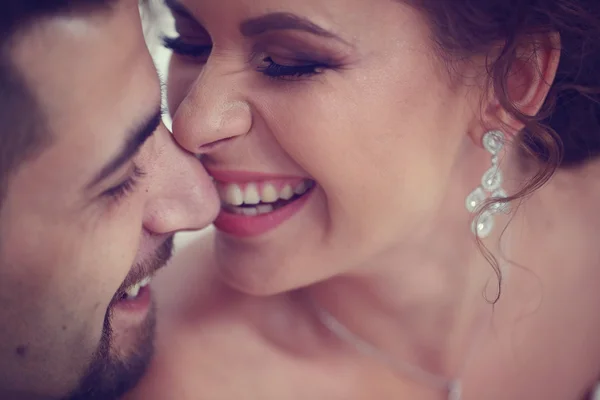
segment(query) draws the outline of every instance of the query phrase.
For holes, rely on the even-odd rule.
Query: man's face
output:
[[[143,372],[152,350],[153,308],[149,290],[135,286],[164,264],[170,256],[172,234],[178,230],[200,228],[211,222],[218,210],[218,199],[211,182],[197,159],[176,147],[169,133],[160,124],[160,88],[156,72],[143,40],[136,1],[122,0],[113,11],[59,17],[37,22],[34,27],[18,37],[12,52],[13,60],[43,111],[51,143],[32,159],[19,167],[11,177],[0,216],[0,398],[24,398],[111,399],[130,387]],[[22,118],[29,118],[25,109]]]

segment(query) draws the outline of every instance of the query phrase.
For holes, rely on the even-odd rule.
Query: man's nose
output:
[[[215,187],[203,166],[197,158],[179,147],[165,128],[157,132],[156,157],[151,170],[152,175],[148,180],[148,199],[145,210],[144,227],[151,232],[158,234],[174,233],[178,231],[189,230],[198,230],[207,226],[216,218],[220,205]]]

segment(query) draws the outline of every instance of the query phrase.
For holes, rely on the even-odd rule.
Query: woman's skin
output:
[[[278,189],[305,181],[311,189],[295,201],[302,203],[289,218],[268,225],[231,218],[232,205],[226,205],[213,230],[178,254],[175,267],[158,278],[156,288],[161,306],[156,362],[136,395],[141,399],[265,400],[344,399],[442,399],[445,391],[361,352],[326,329],[317,317],[316,308],[326,309],[346,327],[390,357],[448,379],[463,380],[464,399],[578,399],[600,374],[600,321],[595,310],[600,301],[598,236],[600,215],[595,211],[600,197],[600,161],[557,173],[550,182],[520,205],[512,204],[510,215],[499,216],[492,234],[482,242],[498,261],[503,282],[500,295],[498,276],[474,240],[465,201],[492,163],[481,143],[485,131],[501,129],[509,142],[500,156],[506,192],[515,194],[535,172],[533,164],[509,144],[523,126],[500,106],[494,94],[484,91],[485,57],[477,57],[447,66],[435,48],[425,17],[403,3],[384,0],[229,0],[181,0],[169,2],[175,15],[179,39],[166,40],[176,53],[170,64],[168,95],[175,139],[189,151],[202,154],[203,164],[215,178],[224,203],[236,203],[235,184],[243,188],[253,181],[262,189],[270,182]],[[560,58],[557,35],[538,36],[536,56],[530,57],[526,46],[509,79],[509,95],[522,112],[535,116],[546,98]]]

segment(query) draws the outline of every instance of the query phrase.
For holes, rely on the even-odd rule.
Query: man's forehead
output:
[[[36,84],[35,89],[45,82],[51,83],[58,78],[75,78],[79,76],[108,73],[111,68],[118,68],[120,63],[128,61],[127,57],[135,57],[146,50],[141,45],[142,39],[138,10],[130,7],[117,7],[110,12],[92,12],[88,14],[80,13],[41,19],[17,37],[10,53],[13,63],[24,74],[28,81]]]
[[[48,150],[47,156],[58,159],[61,153],[66,154],[64,162],[78,162],[72,152],[80,152],[79,158],[86,158],[86,165],[79,170],[80,175],[90,173],[101,165],[122,146],[129,129],[153,112],[160,101],[160,87],[155,69],[144,41],[137,3],[128,1],[110,10],[88,15],[81,13],[44,19],[34,27],[20,36],[13,46],[12,59],[14,67],[19,71],[45,117],[49,130],[60,137],[53,142],[63,142]]]
[[[38,24],[17,42],[13,51],[13,63],[20,72],[32,93],[37,99],[41,108],[52,118],[64,114],[73,119],[72,109],[77,107],[77,114],[108,112],[120,108],[128,113],[147,112],[148,106],[139,100],[146,98],[154,99],[161,90],[148,84],[148,79],[155,79],[156,72],[144,41],[138,8],[128,1],[109,12],[93,13],[87,16],[81,13],[47,19]],[[135,110],[136,106],[143,110]]]

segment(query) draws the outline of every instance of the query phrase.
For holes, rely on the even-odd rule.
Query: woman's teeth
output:
[[[230,211],[239,214],[254,216],[269,213],[275,209],[304,194],[315,185],[313,180],[303,180],[298,183],[277,184],[268,182],[249,182],[244,184],[228,183],[217,183],[219,191],[219,195],[224,206]]]
[[[147,286],[148,286],[151,281],[151,277],[146,277],[136,283],[130,286],[125,290],[125,298],[129,300],[133,299],[137,297],[141,289]]]

